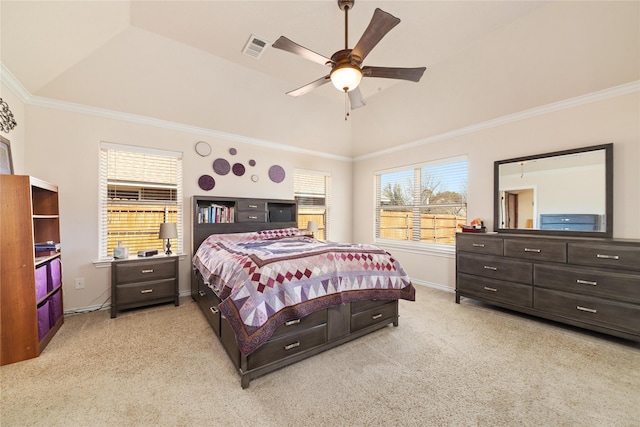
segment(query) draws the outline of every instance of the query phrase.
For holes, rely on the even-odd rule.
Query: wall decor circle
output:
[[[208,175],[202,175],[198,180],[198,184],[201,189],[207,191],[209,191],[215,187],[215,180],[212,176]]]
[[[283,167],[279,165],[274,165],[272,166],[271,166],[268,172],[269,177],[273,182],[278,183],[282,182],[285,178],[285,171]]]
[[[231,148],[230,147],[229,152],[231,155],[235,155],[237,154],[237,150],[235,148]]]
[[[195,150],[197,154],[203,157],[205,157],[211,154],[211,147],[207,142],[203,141],[198,141],[195,145]]]
[[[257,174],[256,176],[255,174],[251,176],[252,183],[253,182],[258,182],[259,178]]]
[[[253,167],[254,166],[256,165],[256,161],[252,159],[250,160],[249,160],[248,164]]]
[[[245,166],[240,163],[235,163],[232,168],[233,173],[237,176],[243,176],[245,172]]]
[[[213,163],[213,170],[219,175],[224,175],[228,174],[231,168],[230,164],[227,160],[222,158],[217,158]]]

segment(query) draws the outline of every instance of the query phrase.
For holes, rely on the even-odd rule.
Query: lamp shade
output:
[[[176,224],[174,223],[161,223],[160,225],[159,234],[159,238],[162,239],[169,239],[178,237],[177,228]]]
[[[316,221],[308,221],[307,227],[307,231],[315,232],[318,231],[318,225]]]
[[[362,78],[362,72],[357,66],[350,64],[344,64],[336,66],[329,75],[333,85],[339,90],[349,92],[356,88],[359,84]]]

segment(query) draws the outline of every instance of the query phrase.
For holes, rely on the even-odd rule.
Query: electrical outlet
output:
[[[75,289],[84,289],[85,287],[85,285],[84,278],[75,278]]]

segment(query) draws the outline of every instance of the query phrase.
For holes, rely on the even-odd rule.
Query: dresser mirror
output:
[[[613,228],[613,144],[599,145],[498,161],[494,162],[494,229],[499,232],[529,234],[595,237],[612,237]]]

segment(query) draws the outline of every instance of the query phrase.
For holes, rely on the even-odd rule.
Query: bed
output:
[[[256,199],[235,199],[227,203],[237,223],[201,223],[202,215],[194,223],[192,235],[194,251],[192,274],[192,294],[240,375],[242,388],[247,388],[252,379],[304,359],[392,324],[398,327],[398,299],[415,300],[415,290],[398,261],[385,251],[375,246],[364,244],[346,244],[318,240],[304,230],[297,229],[294,221],[296,208],[295,201]],[[217,204],[221,201],[194,197],[194,219],[206,203]],[[257,211],[257,215],[245,215],[248,206]],[[277,205],[278,216],[270,214]]]

